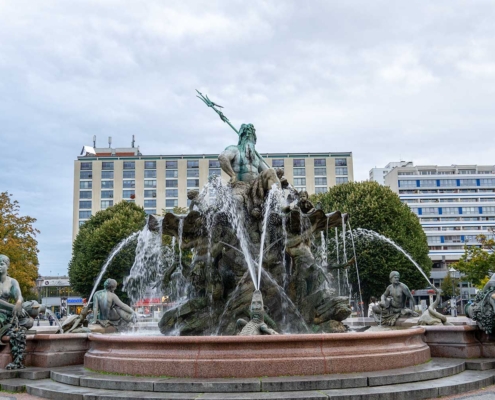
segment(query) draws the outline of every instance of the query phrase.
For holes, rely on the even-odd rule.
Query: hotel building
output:
[[[217,154],[167,155],[142,155],[138,148],[96,148],[85,146],[74,164],[73,240],[77,234],[80,225],[97,212],[123,200],[132,201],[143,207],[148,214],[162,214],[162,210],[171,210],[175,207],[188,207],[187,190],[203,188],[209,176],[220,175],[224,181],[228,181],[228,177],[220,168]],[[337,184],[353,181],[353,161],[351,152],[339,153],[262,153],[263,158],[271,167],[284,169],[285,175],[297,190],[307,190],[310,194],[327,192],[328,188]]]

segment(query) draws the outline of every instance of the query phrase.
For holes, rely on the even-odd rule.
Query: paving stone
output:
[[[75,386],[70,386],[47,380],[40,381],[35,381],[26,385],[26,390],[29,394],[40,397],[55,400],[83,400],[85,394],[91,394],[92,389],[86,388],[82,388]]]
[[[490,385],[494,383],[495,371],[491,370],[485,371],[466,371],[456,376],[442,379],[435,382],[435,386],[437,386],[439,390],[439,396],[444,396],[456,394],[479,389]]]
[[[202,380],[186,379],[180,379],[173,378],[169,379],[164,379],[156,381],[154,385],[154,392],[184,392],[209,393],[214,392],[218,393],[231,392],[261,392],[261,382],[259,378],[231,379],[206,379]]]
[[[157,379],[141,378],[130,376],[116,376],[100,375],[92,374],[94,375],[81,376],[79,379],[79,386],[84,387],[111,390],[136,391],[154,391],[154,383]]]
[[[295,392],[269,392],[247,393],[206,393],[197,399],[200,400],[277,400],[293,399],[302,400],[328,399],[328,396],[321,392],[315,391],[297,391]]]
[[[50,377],[50,369],[48,368],[39,368],[29,367],[31,368],[21,369],[23,370],[18,370],[18,374],[19,378],[34,380],[46,379]]]
[[[268,392],[291,391],[302,391],[321,390],[342,388],[359,387],[368,386],[368,377],[364,374],[344,374],[340,375],[305,376],[279,377],[261,378],[261,385],[262,391]]]
[[[16,370],[0,370],[0,380],[7,379],[13,379],[18,377],[18,371]]]
[[[0,400],[16,400],[16,397],[8,396],[0,395]]]

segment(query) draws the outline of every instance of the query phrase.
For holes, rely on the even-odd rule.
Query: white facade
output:
[[[369,180],[377,182],[382,185],[385,185],[385,176],[394,168],[398,167],[413,166],[413,162],[402,161],[397,162],[391,162],[387,164],[384,168],[372,168],[369,173]]]
[[[398,194],[402,201],[407,204],[418,217],[427,236],[430,252],[430,257],[433,262],[449,263],[458,261],[464,253],[464,245],[479,245],[476,236],[483,234],[491,237],[495,228],[495,166],[460,165],[450,166],[431,166],[401,167],[395,168],[385,176],[385,184]]]

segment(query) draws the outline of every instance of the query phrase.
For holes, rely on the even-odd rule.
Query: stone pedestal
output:
[[[479,331],[477,326],[470,326],[466,325],[460,326],[448,326],[439,325],[435,326],[425,326],[425,341],[430,348],[432,357],[468,358],[475,358],[482,357],[482,346],[477,337]]]

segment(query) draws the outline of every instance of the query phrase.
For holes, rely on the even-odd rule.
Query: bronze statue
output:
[[[264,320],[265,313],[261,291],[255,290],[253,294],[250,308],[251,318],[249,322],[243,319],[237,319],[237,325],[239,329],[242,328],[238,335],[244,336],[259,335],[277,335],[278,333],[274,330],[268,327]]]
[[[108,278],[104,283],[104,289],[96,292],[94,295],[94,304],[93,308],[95,321],[93,322],[101,325],[105,328],[114,328],[118,331],[127,328],[129,324],[133,323],[136,318],[135,312],[129,306],[122,302],[114,292],[117,286],[117,282],[113,279]]]
[[[377,306],[373,307],[373,311],[375,320],[382,325],[387,325],[391,326],[395,325],[399,317],[415,317],[419,316],[416,312],[406,307],[407,300],[411,301],[414,306],[415,302],[414,299],[408,287],[399,281],[401,275],[396,271],[392,271],[389,276],[391,284],[387,288],[383,295],[381,296],[381,300]]]

